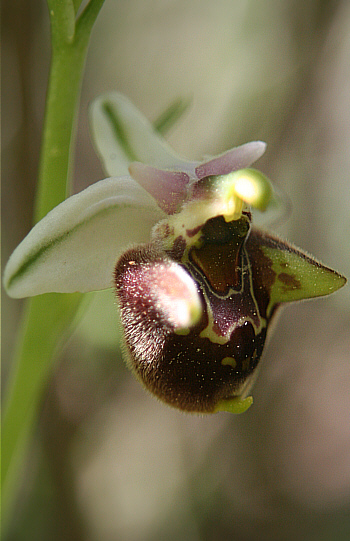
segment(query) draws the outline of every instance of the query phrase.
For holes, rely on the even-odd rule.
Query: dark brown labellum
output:
[[[165,402],[184,411],[206,413],[225,410],[238,413],[248,408],[252,400],[246,398],[255,377],[255,372],[263,351],[269,324],[280,304],[329,294],[343,286],[346,279],[288,243],[269,234],[250,227],[251,214],[244,210],[239,219],[226,222],[222,216],[210,219],[197,230],[181,227],[177,236],[174,227],[170,227],[164,219],[154,231],[154,241],[150,244],[130,249],[118,261],[115,271],[115,283],[120,306],[127,354],[131,368],[149,391]]]
[[[120,305],[126,345],[130,366],[149,391],[167,403],[186,411],[205,413],[213,412],[220,401],[240,395],[247,381],[251,378],[261,356],[266,338],[267,322],[266,310],[269,296],[260,279],[256,281],[245,242],[249,228],[249,217],[244,216],[239,221],[227,223],[220,217],[209,220],[203,229],[200,246],[191,248],[185,257],[178,261],[171,260],[168,254],[158,250],[152,244],[130,249],[119,259],[115,272],[116,290]],[[202,314],[198,322],[190,328],[177,330],[171,307],[163,304],[163,285],[172,278],[169,273],[172,265],[180,265],[195,282],[202,302]],[[181,288],[180,282],[176,287],[176,295],[186,295],[186,287]]]

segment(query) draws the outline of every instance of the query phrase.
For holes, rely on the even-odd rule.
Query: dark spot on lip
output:
[[[170,227],[168,223],[166,223],[164,229],[164,235],[167,236],[165,237],[170,236],[171,232]]]
[[[186,230],[186,232],[187,236],[191,238],[192,237],[194,236],[202,229],[203,225],[203,223],[195,228]]]
[[[290,290],[301,289],[301,285],[300,281],[295,278],[295,276],[285,273],[279,273],[277,277],[281,283],[282,282],[286,287],[286,289]]]

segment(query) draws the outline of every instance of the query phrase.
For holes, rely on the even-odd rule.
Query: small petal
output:
[[[248,167],[262,156],[266,149],[266,143],[259,141],[254,141],[232,149],[211,160],[196,167],[196,174],[199,179],[209,176],[216,175],[225,175],[231,172]]]
[[[10,257],[4,273],[4,284],[10,296],[17,297],[31,296],[49,292],[84,292],[112,287],[112,280],[115,263],[122,252],[132,243],[140,243],[149,241],[151,229],[164,215],[151,196],[129,177],[123,177],[112,179],[106,179],[96,183],[85,190],[69,198],[54,209],[34,227]]]
[[[190,178],[186,173],[179,171],[169,171],[163,170],[137,162],[133,162],[129,167],[130,175],[149,193],[155,198],[160,208],[168,214],[174,214],[185,198],[187,192],[185,187],[188,185]]]
[[[161,168],[190,171],[194,176],[194,163],[183,159],[176,154],[152,125],[126,97],[116,92],[112,92],[101,96],[92,103],[90,110],[91,133],[99,156],[108,175],[113,176],[128,174],[128,168],[131,162],[137,161]]]

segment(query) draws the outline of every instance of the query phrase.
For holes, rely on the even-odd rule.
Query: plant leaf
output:
[[[122,252],[132,243],[140,243],[149,241],[151,229],[164,215],[151,196],[129,177],[102,180],[69,198],[54,209],[34,227],[10,257],[4,273],[4,284],[10,296],[15,297],[31,296],[49,292],[73,293],[77,291],[84,292],[111,287],[115,263]]]

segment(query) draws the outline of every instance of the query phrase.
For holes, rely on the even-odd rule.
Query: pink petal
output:
[[[179,206],[184,200],[186,196],[186,187],[190,179],[189,175],[185,172],[177,171],[162,170],[139,162],[133,162],[129,167],[130,175],[156,200],[159,207],[168,214],[173,214],[177,211]]]
[[[266,144],[260,141],[254,141],[232,149],[209,161],[201,164],[195,169],[198,179],[213,175],[224,175],[234,171],[248,167],[265,153]]]

